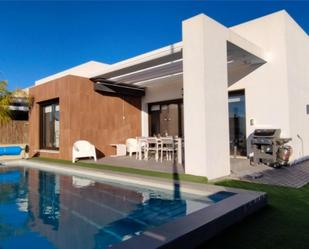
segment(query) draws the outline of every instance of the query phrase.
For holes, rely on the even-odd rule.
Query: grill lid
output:
[[[280,135],[281,130],[279,129],[256,129],[254,132],[254,136],[257,137],[279,137]]]

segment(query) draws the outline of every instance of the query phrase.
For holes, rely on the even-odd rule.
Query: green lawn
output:
[[[309,249],[309,184],[300,189],[296,189],[290,188],[248,183],[230,180],[217,183],[219,185],[267,192],[269,205],[255,214],[247,218],[239,224],[233,226],[204,245],[200,248],[215,249],[291,249]]]
[[[78,166],[87,168],[105,170],[123,173],[127,173],[131,174],[162,178],[169,179],[193,182],[198,183],[207,183],[208,179],[205,177],[197,176],[186,174],[177,174],[147,170],[124,167],[108,165],[92,163],[90,162],[83,162],[79,161],[74,164],[71,161],[59,159],[44,158],[40,157],[41,158],[32,158],[31,160],[46,162],[51,163],[56,163],[65,165],[73,167]]]

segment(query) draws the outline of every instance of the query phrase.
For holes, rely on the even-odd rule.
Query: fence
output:
[[[14,120],[10,122],[1,126],[0,127],[0,144],[28,144],[29,142],[29,122],[27,121],[20,121]]]

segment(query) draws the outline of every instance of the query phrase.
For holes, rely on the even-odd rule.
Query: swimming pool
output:
[[[226,191],[220,191],[207,196],[182,193],[177,187],[172,191],[149,187],[142,187],[134,184],[107,180],[103,182],[97,182],[93,180],[74,176],[63,175],[24,167],[0,167],[0,249],[29,248],[55,248],[78,249],[107,248],[134,237],[140,236],[143,232],[189,215],[223,200],[229,198],[236,193]]]

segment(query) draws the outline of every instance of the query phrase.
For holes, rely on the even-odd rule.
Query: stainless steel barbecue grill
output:
[[[291,146],[285,144],[292,140],[289,138],[280,138],[281,129],[255,129],[251,143],[253,154],[253,156],[250,161],[254,164],[262,163],[276,167],[280,167],[288,164],[289,159],[292,152]]]

